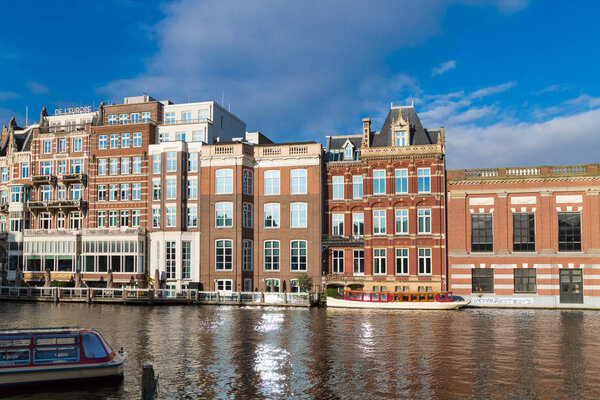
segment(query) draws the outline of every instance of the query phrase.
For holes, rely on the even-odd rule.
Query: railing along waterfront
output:
[[[541,166],[532,167],[497,168],[477,169],[451,170],[447,171],[447,176],[449,181],[464,180],[476,180],[483,179],[487,180],[500,179],[531,178],[548,178],[566,176],[577,176],[598,174],[600,171],[600,164],[588,164],[586,165]]]

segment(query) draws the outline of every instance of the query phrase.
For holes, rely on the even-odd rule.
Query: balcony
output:
[[[28,208],[35,213],[39,213],[41,211],[48,211],[53,212],[62,211],[66,211],[83,210],[88,208],[88,204],[87,201],[81,200],[53,200],[48,201],[28,201]]]
[[[8,214],[8,210],[9,206],[7,201],[6,203],[4,203],[0,204],[0,214]]]
[[[208,123],[213,124],[213,121],[208,118],[201,118],[197,119],[191,119],[173,120],[171,119],[159,122],[159,125],[176,125],[187,124]]]
[[[63,133],[82,132],[86,132],[86,126],[90,125],[90,123],[85,124],[69,124],[63,125],[45,126],[40,128],[40,133],[44,134],[53,133]]]
[[[80,183],[84,185],[88,184],[87,183],[87,174],[81,173],[71,173],[73,174],[68,174],[62,175],[62,182],[66,185],[76,184]]]
[[[323,248],[332,247],[364,247],[364,236],[342,236],[322,235],[322,244]]]
[[[516,180],[522,180],[544,178],[581,177],[596,175],[600,170],[600,164],[590,164],[586,165],[543,166],[533,167],[499,168],[477,169],[451,170],[447,171],[447,178],[449,182],[458,181],[493,181]]]
[[[32,185],[36,188],[42,185],[47,185],[49,184],[53,186],[56,186],[57,178],[55,175],[34,175],[36,176],[32,176]]]

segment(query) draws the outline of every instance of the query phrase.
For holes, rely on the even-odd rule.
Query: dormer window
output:
[[[398,131],[396,132],[395,133],[395,146],[399,147],[402,146],[406,146],[407,144],[406,138],[407,136],[407,132],[403,131]]]
[[[347,159],[352,159],[353,153],[352,147],[351,146],[347,146],[344,153],[344,158]]]

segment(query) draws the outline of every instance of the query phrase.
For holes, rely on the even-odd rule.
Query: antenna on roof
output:
[[[390,109],[394,108],[393,107],[393,101],[391,101],[390,104]]]
[[[29,126],[28,125],[28,106],[26,106],[26,118],[25,127]]]
[[[230,113],[231,110],[231,106],[229,102],[228,104],[228,110]]]
[[[222,99],[221,106],[225,105],[224,104],[224,90],[222,93]]]
[[[411,100],[411,107],[415,108],[414,107],[414,100]]]

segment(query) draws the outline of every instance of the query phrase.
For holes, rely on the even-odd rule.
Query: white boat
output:
[[[469,300],[459,300],[452,297],[452,292],[426,292],[410,293],[402,292],[398,293],[382,292],[342,291],[340,298],[327,297],[327,307],[346,308],[389,309],[408,310],[455,310],[460,308],[469,304]]]
[[[49,328],[0,330],[0,386],[73,380],[118,377],[123,376],[123,367],[128,355],[122,349],[118,352],[113,351],[98,331],[88,329],[66,327],[64,328]]]

